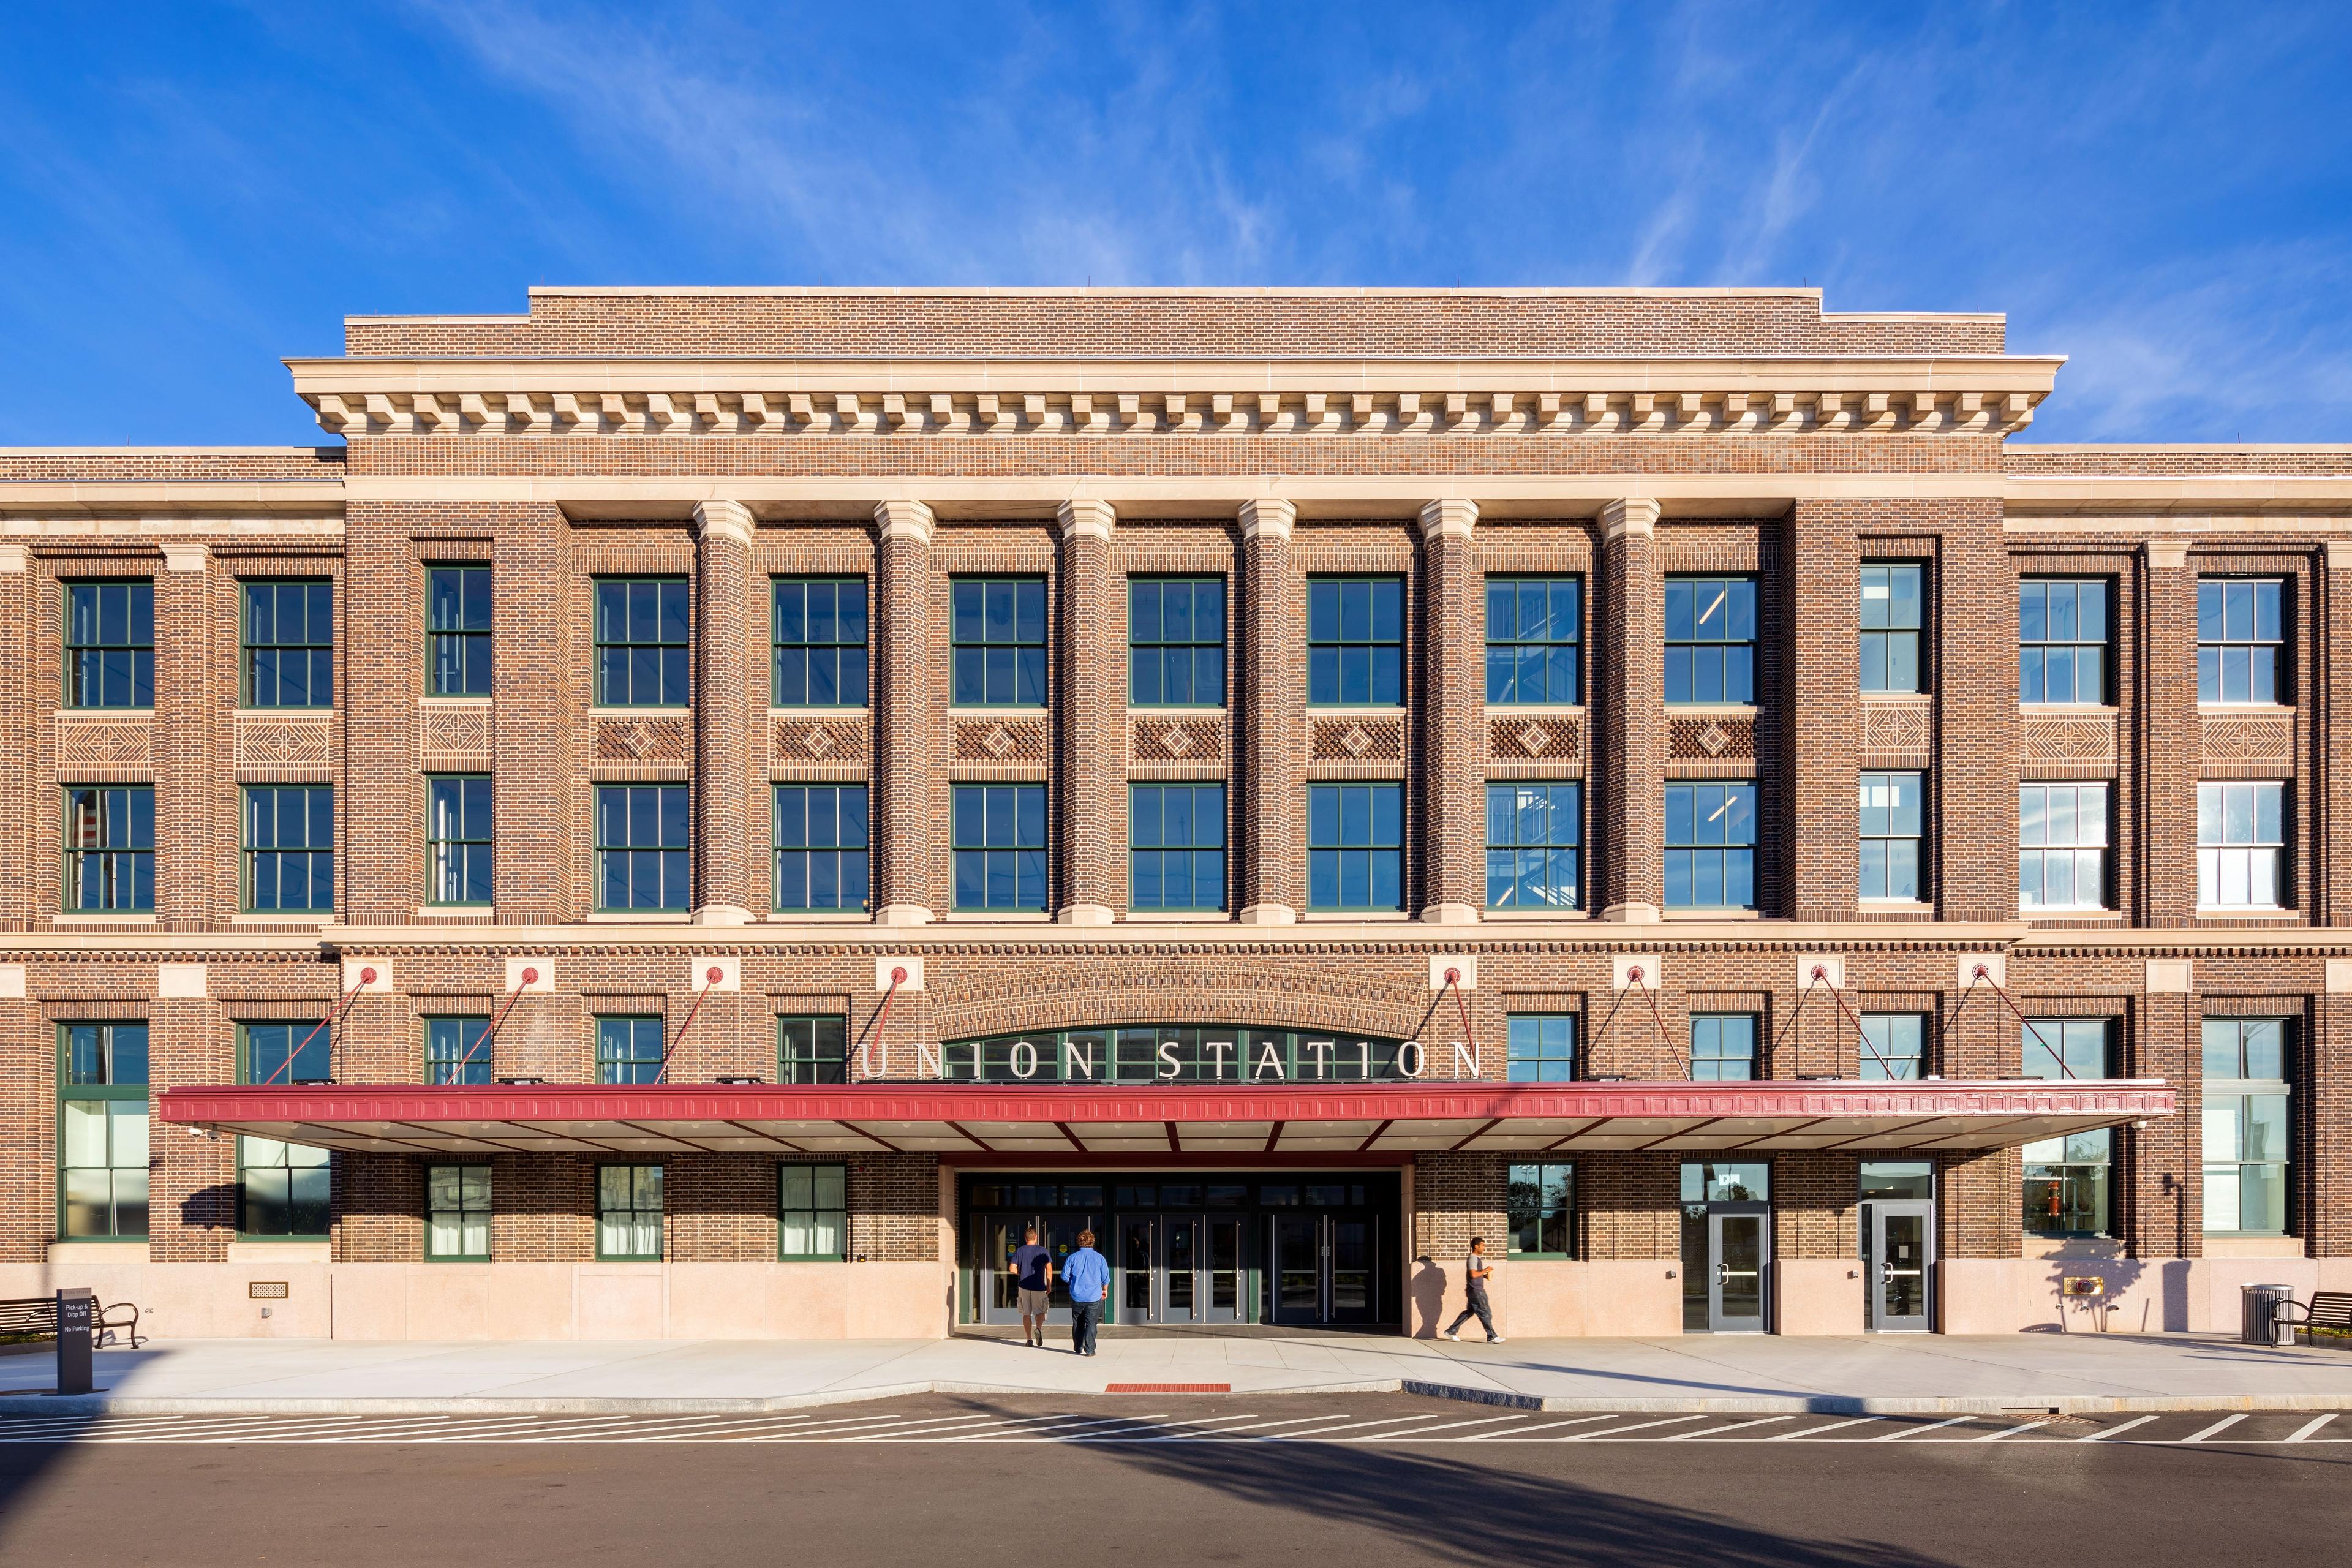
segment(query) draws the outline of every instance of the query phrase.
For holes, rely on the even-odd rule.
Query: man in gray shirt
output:
[[[1485,1257],[1483,1237],[1473,1237],[1469,1244],[1465,1271],[1465,1306],[1446,1331],[1446,1338],[1459,1343],[1459,1328],[1475,1314],[1485,1328],[1489,1343],[1502,1343],[1504,1338],[1496,1331],[1487,1290],[1487,1280],[1492,1272],[1491,1265]]]

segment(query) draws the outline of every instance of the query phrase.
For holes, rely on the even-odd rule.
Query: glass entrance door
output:
[[[1068,1324],[1069,1300],[1064,1271],[1068,1256],[1076,1249],[1079,1232],[1096,1228],[1099,1251],[1101,1233],[1096,1216],[1081,1213],[984,1213],[975,1216],[981,1263],[988,1277],[977,1285],[982,1322],[1019,1324],[1017,1285],[1010,1265],[1013,1254],[1023,1244],[1024,1229],[1035,1226],[1054,1262],[1048,1320],[1053,1324]]]
[[[1273,1321],[1277,1323],[1315,1324],[1324,1321],[1324,1286],[1325,1258],[1322,1215],[1281,1214],[1270,1217]]]
[[[1761,1205],[1717,1205],[1713,1206],[1707,1217],[1709,1249],[1708,1300],[1708,1330],[1717,1332],[1762,1332],[1765,1327],[1764,1287],[1769,1251],[1769,1212]]]
[[[1244,1222],[1236,1217],[1213,1215],[1201,1222],[1205,1239],[1205,1294],[1199,1321],[1214,1323],[1241,1322],[1244,1291]]]
[[[1931,1294],[1934,1225],[1934,1203],[1916,1201],[1877,1201],[1867,1204],[1865,1271],[1870,1291],[1869,1328],[1876,1331],[1931,1331],[1934,1324]]]

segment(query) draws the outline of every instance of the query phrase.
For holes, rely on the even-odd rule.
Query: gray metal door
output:
[[[1708,1329],[1716,1332],[1763,1332],[1766,1327],[1766,1289],[1770,1255],[1770,1213],[1769,1205],[1710,1205],[1707,1219],[1710,1277],[1708,1280]]]
[[[1930,1201],[1872,1201],[1867,1226],[1870,1251],[1864,1261],[1869,1286],[1869,1327],[1875,1331],[1932,1331],[1934,1316],[1932,1296],[1936,1205]]]

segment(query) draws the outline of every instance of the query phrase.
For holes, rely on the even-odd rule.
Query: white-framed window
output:
[[[2025,911],[2100,909],[2105,907],[2109,836],[2108,785],[2104,783],[2026,783],[2020,785],[2020,902]]]
[[[2284,885],[2284,785],[2278,783],[2209,783],[2199,785],[2199,905],[2205,908],[2278,908],[2283,904]]]
[[[1859,898],[1867,900],[1917,900],[1923,897],[1923,775],[1916,772],[1865,772],[1859,775],[1860,837],[1859,847]]]
[[[2287,1191],[2290,1153],[2290,1021],[2283,1018],[2207,1017],[2202,1023],[2203,1114],[2203,1228],[2207,1233],[2282,1235],[2287,1231]]]

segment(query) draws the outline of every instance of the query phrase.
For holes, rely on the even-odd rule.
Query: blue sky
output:
[[[2352,441],[2352,5],[1600,6],[630,5],[59,5],[17,0],[0,29],[0,444],[323,442],[277,359],[339,351],[344,313],[518,311],[531,283],[1818,285],[1829,308],[2006,310],[2011,348],[2073,355],[2031,440]]]

